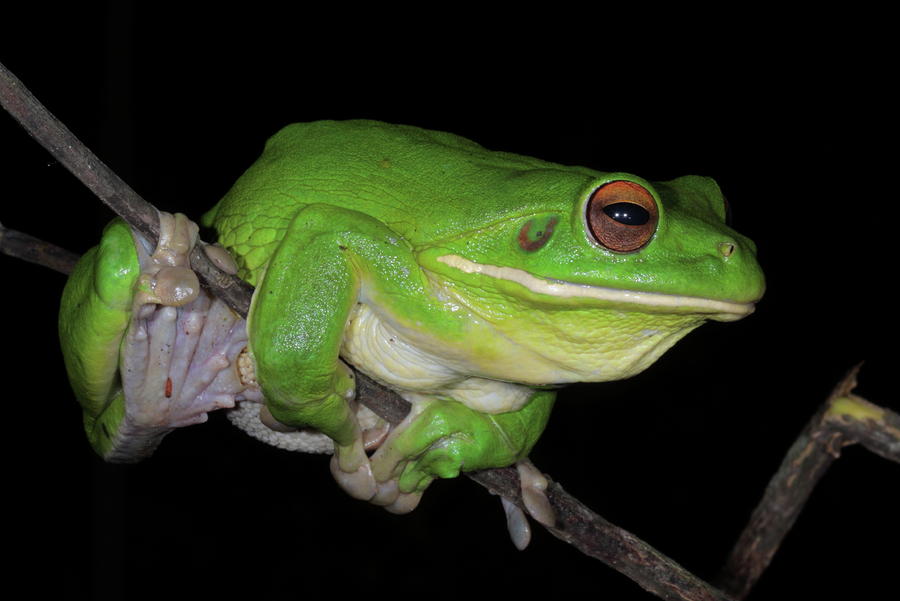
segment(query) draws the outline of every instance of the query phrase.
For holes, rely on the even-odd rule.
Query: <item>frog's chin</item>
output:
[[[744,303],[690,296],[629,290],[541,278],[521,269],[477,263],[455,254],[438,256],[437,261],[467,274],[479,274],[496,279],[517,283],[532,293],[559,298],[584,298],[610,303],[641,306],[661,311],[683,312],[703,314],[706,318],[721,321],[733,321],[743,318],[754,311],[755,305],[751,302]]]

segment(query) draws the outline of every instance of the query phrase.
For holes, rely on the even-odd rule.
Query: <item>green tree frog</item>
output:
[[[70,380],[84,411],[85,429],[93,447],[109,461],[131,461],[145,457],[174,428],[204,421],[211,410],[226,409],[234,423],[266,442],[294,450],[333,452],[330,469],[349,494],[399,512],[410,511],[431,481],[469,471],[524,462],[545,426],[560,384],[618,380],[641,372],[684,335],[707,320],[732,321],[750,314],[765,285],[752,242],[726,226],[724,200],[714,181],[693,175],[655,184],[626,173],[604,173],[486,149],[454,134],[362,120],[294,124],[270,138],[261,157],[202,220],[218,232],[221,264],[257,286],[246,323],[200,288],[186,260],[198,228],[181,215],[161,215],[163,235],[155,249],[119,221],[108,226],[100,244],[85,255],[65,287],[60,316],[61,339]],[[392,429],[354,401],[354,375],[348,364],[398,392],[413,404],[409,417]]]

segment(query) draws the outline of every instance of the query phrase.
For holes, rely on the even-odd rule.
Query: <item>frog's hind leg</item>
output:
[[[237,398],[253,398],[256,393],[242,383],[233,364],[246,344],[245,322],[218,300],[201,291],[186,259],[196,236],[196,227],[182,215],[160,214],[161,240],[155,249],[118,219],[107,227],[100,245],[86,254],[67,283],[60,310],[60,333],[67,368],[76,394],[83,407],[86,433],[94,448],[106,461],[133,462],[150,455],[165,435],[173,429],[205,421],[209,411],[232,406]]]

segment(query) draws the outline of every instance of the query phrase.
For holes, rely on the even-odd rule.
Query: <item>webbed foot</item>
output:
[[[521,451],[510,444],[508,439],[500,429],[493,416],[473,410],[458,402],[437,400],[415,402],[409,415],[394,428],[371,458],[372,473],[378,484],[378,494],[370,500],[395,513],[405,513],[416,507],[424,491],[435,478],[455,478],[460,472],[513,463]]]
[[[553,513],[541,491],[546,487],[546,482],[537,470],[524,460],[546,424],[555,396],[553,391],[535,391],[524,406],[512,411],[492,414],[479,411],[457,401],[422,397],[410,398],[412,405],[411,411],[400,424],[395,425],[370,459],[371,471],[378,489],[370,501],[386,507],[390,512],[401,513],[411,511],[418,503],[424,491],[435,478],[454,478],[461,472],[513,465],[519,461],[524,498],[532,515],[543,523],[553,523]]]
[[[201,289],[196,276],[189,266],[188,255],[196,241],[197,227],[184,216],[160,213],[161,232],[159,243],[151,254],[143,238],[135,237],[141,271],[137,284],[131,319],[120,350],[120,370],[125,403],[125,415],[118,435],[119,449],[111,460],[128,460],[128,454],[146,454],[146,450],[172,429],[207,421],[209,411],[234,406],[236,397],[247,389],[236,368],[238,356],[247,344],[244,321],[220,301]]]

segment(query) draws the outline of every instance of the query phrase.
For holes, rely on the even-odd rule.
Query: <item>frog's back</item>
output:
[[[415,246],[438,240],[475,226],[529,210],[528,198],[536,206],[540,206],[550,184],[557,192],[561,182],[570,181],[573,188],[596,174],[586,169],[563,167],[524,156],[488,151],[474,142],[452,134],[372,121],[355,120],[302,123],[286,126],[267,142],[263,156],[251,166],[219,203],[203,219],[218,230],[220,242],[239,257],[244,277],[251,279],[268,258],[296,212],[309,203],[331,204],[366,213],[379,219]]]

